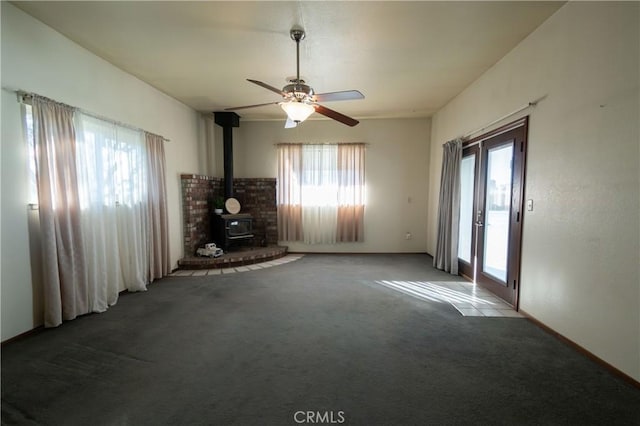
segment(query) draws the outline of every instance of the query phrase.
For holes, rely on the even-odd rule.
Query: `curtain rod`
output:
[[[299,145],[364,145],[368,147],[369,143],[359,142],[338,142],[330,143],[332,142],[318,143],[309,142],[307,143],[277,143],[272,145],[276,146]]]
[[[81,113],[103,121],[104,121],[123,127],[127,128],[132,130],[139,131],[162,138],[162,140],[166,142],[170,142],[170,139],[164,137],[164,136],[153,133],[141,128],[125,123],[85,110],[81,108],[68,105],[51,99],[38,94],[28,92],[21,90],[14,91],[17,93],[19,102],[27,104],[30,104],[30,99],[32,99],[34,95],[47,99],[70,108]]]
[[[547,95],[543,96],[527,103],[528,104],[523,105],[517,109],[487,124],[482,127],[475,130],[467,133],[460,137],[462,139],[466,139],[475,134],[485,130],[491,126],[512,116],[530,107],[536,106],[539,102],[547,97]]]

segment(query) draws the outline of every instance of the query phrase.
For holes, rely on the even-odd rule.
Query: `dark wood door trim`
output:
[[[511,238],[513,227],[512,218],[515,207],[512,202],[514,185],[513,178],[513,165],[512,168],[511,185],[512,189],[509,195],[509,220],[507,266],[506,264],[507,275],[504,283],[497,278],[483,271],[484,256],[487,249],[484,245],[485,234],[488,231],[489,221],[485,220],[488,208],[486,201],[487,196],[486,191],[488,167],[487,155],[490,149],[495,148],[510,146],[513,151],[512,158],[516,158],[517,134],[520,130],[516,129],[493,137],[482,142],[482,152],[483,162],[479,177],[479,184],[478,207],[482,212],[483,220],[484,224],[478,228],[478,242],[477,263],[476,282],[492,291],[510,304],[514,304],[513,290],[510,285],[511,260]]]
[[[523,225],[525,205],[525,191],[526,161],[528,130],[528,115],[524,120],[521,130],[520,138],[516,140],[516,149],[518,150],[514,156],[513,170],[512,195],[512,207],[517,206],[517,210],[512,208],[511,218],[510,249],[509,258],[510,284],[513,288],[513,306],[517,310],[519,306],[520,280],[522,241]]]
[[[499,145],[511,139],[513,144],[512,186],[510,214],[509,248],[506,285],[481,272],[482,268],[482,256],[478,252],[482,243],[483,231],[478,231],[477,227],[473,226],[473,235],[472,260],[477,259],[476,271],[474,274],[474,266],[459,260],[459,269],[461,274],[468,277],[475,277],[476,283],[488,289],[518,309],[519,297],[523,215],[524,207],[524,195],[528,126],[528,117],[524,117],[464,143],[463,155],[471,153],[473,149],[477,150],[476,161],[483,156],[484,146],[494,144]],[[478,170],[478,163],[476,163],[476,177],[474,199],[474,205],[477,209],[480,205],[484,214],[485,209],[484,184],[486,173],[487,163],[485,158],[481,158],[480,170]]]

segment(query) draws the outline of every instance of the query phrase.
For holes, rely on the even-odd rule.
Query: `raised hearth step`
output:
[[[271,246],[267,247],[244,247],[228,252],[217,258],[199,257],[188,257],[178,260],[178,270],[208,269],[225,268],[255,264],[284,257],[287,253],[288,247],[284,246]]]

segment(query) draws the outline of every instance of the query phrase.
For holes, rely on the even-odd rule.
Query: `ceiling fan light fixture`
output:
[[[296,76],[286,78],[288,84],[282,90],[257,80],[247,79],[248,81],[280,95],[283,101],[258,104],[224,109],[230,111],[278,104],[287,114],[286,128],[294,128],[315,112],[349,126],[354,126],[358,124],[357,120],[321,105],[317,102],[364,99],[364,95],[356,90],[341,91],[316,94],[311,86],[307,85],[300,75],[300,56],[299,51],[300,41],[306,37],[303,28],[295,27],[290,30],[291,37],[296,43]]]
[[[293,101],[283,102],[280,104],[282,108],[287,114],[288,117],[295,122],[298,123],[305,121],[315,110],[314,106],[305,102]]]

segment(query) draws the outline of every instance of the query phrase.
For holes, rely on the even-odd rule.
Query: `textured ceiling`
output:
[[[286,78],[296,74],[295,43],[289,38],[289,29],[295,25],[302,26],[308,35],[301,43],[301,74],[317,93],[353,89],[359,89],[365,96],[364,100],[326,103],[328,107],[360,119],[378,117],[426,117],[434,113],[486,71],[559,8],[562,2],[180,2],[12,2],[18,7],[118,67],[199,111],[215,111],[228,107],[277,101],[278,95],[246,81],[249,77],[279,88],[286,84]],[[285,115],[277,105],[240,111],[243,119],[281,119]]]

